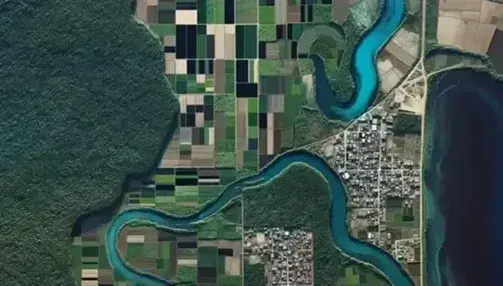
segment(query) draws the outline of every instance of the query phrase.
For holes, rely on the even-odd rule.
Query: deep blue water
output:
[[[107,251],[109,260],[115,271],[119,272],[128,280],[147,285],[164,285],[170,282],[152,275],[139,273],[124,263],[116,247],[118,234],[125,225],[136,220],[146,220],[157,224],[162,227],[171,228],[187,231],[195,231],[193,224],[218,212],[230,202],[239,197],[246,188],[257,186],[271,181],[293,164],[300,163],[306,164],[317,171],[327,180],[332,196],[332,202],[330,216],[330,226],[333,242],[342,252],[351,257],[371,264],[379,270],[395,285],[412,285],[411,279],[398,263],[386,252],[370,244],[352,238],[347,231],[346,220],[346,195],[345,190],[338,176],[324,160],[316,155],[305,151],[298,150],[288,152],[277,158],[257,174],[230,184],[216,200],[210,203],[202,210],[194,215],[183,217],[174,217],[163,212],[148,208],[127,210],[116,216],[107,232]]]
[[[427,188],[427,259],[428,285],[503,285],[500,273],[503,254],[503,120],[503,83],[497,81],[488,74],[467,69],[444,73],[438,77],[432,85],[430,96],[427,105],[427,120],[429,152],[430,158],[425,169],[425,181]]]
[[[323,61],[318,54],[311,54],[310,57],[313,63],[315,69],[316,89],[316,101],[321,112],[329,119],[341,119],[347,121],[354,119],[363,114],[372,103],[378,90],[379,80],[376,65],[376,58],[379,52],[399,28],[405,16],[406,8],[406,1],[402,0],[384,0],[380,17],[374,25],[367,31],[358,44],[353,55],[352,62],[353,77],[355,81],[355,92],[350,100],[344,103],[340,102],[331,89],[330,82],[326,75]]]

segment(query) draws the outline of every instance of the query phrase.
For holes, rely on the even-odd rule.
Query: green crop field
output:
[[[0,179],[3,189],[0,204],[3,214],[0,227],[5,234],[0,240],[0,247],[4,252],[0,266],[0,279],[4,285],[73,285],[89,279],[106,285],[126,281],[109,266],[105,250],[104,234],[115,213],[128,208],[156,208],[174,215],[191,215],[216,197],[233,181],[256,173],[281,153],[324,138],[342,130],[347,123],[325,119],[315,103],[313,68],[307,54],[318,53],[326,60],[326,70],[340,101],[348,101],[355,90],[350,68],[352,52],[367,27],[361,24],[372,18],[376,11],[370,11],[366,17],[350,17],[345,21],[334,21],[333,5],[325,0],[307,4],[303,1],[211,0],[142,1],[80,0],[48,1],[24,0],[3,2],[0,24],[3,28],[0,77],[1,131]],[[136,268],[177,281],[231,286],[264,284],[260,266],[241,264],[243,218],[246,225],[282,224],[281,218],[269,217],[263,207],[273,205],[281,214],[294,217],[295,226],[312,228],[319,237],[315,255],[316,275],[321,283],[351,283],[364,280],[369,270],[361,265],[349,266],[329,242],[326,212],[328,208],[326,186],[319,176],[297,166],[272,183],[246,195],[243,204],[257,206],[253,212],[237,202],[198,226],[197,232],[183,235],[139,223],[127,226],[117,242],[124,258]],[[290,197],[284,191],[306,186],[287,183],[296,175],[317,186],[316,196],[302,197],[301,191]],[[298,198],[309,203],[298,215],[279,207]],[[300,214],[316,219],[309,223]],[[315,31],[309,41],[304,38]]]

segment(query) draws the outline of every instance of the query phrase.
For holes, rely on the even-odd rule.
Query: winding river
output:
[[[405,0],[385,0],[380,17],[376,22],[365,34],[357,46],[353,55],[352,62],[353,77],[355,81],[355,92],[348,102],[342,103],[337,100],[337,95],[332,92],[330,81],[326,75],[323,58],[316,54],[309,54],[315,69],[314,73],[316,81],[316,98],[317,104],[321,112],[329,119],[341,119],[347,121],[357,118],[364,113],[371,104],[374,99],[378,89],[379,83],[379,78],[377,73],[376,58],[379,52],[393,35],[394,35],[404,19],[406,8]]]
[[[344,254],[373,266],[389,279],[395,285],[413,285],[412,280],[399,264],[386,252],[372,245],[352,238],[347,231],[346,220],[346,195],[345,190],[338,176],[322,158],[303,150],[295,150],[281,155],[264,168],[258,174],[236,181],[229,185],[217,199],[209,203],[199,212],[189,216],[181,217],[172,216],[160,211],[149,208],[129,209],[117,215],[112,221],[106,235],[106,247],[109,261],[115,271],[121,274],[125,279],[144,285],[172,285],[172,282],[151,274],[141,272],[127,264],[123,259],[117,248],[117,238],[122,228],[131,223],[138,220],[148,221],[161,227],[183,231],[195,231],[195,223],[205,219],[220,211],[223,207],[241,196],[246,189],[269,182],[293,164],[303,163],[318,171],[329,184],[332,197],[332,204],[330,214],[330,228],[333,242]],[[398,29],[405,16],[405,0],[385,0],[380,17],[364,36],[358,45],[353,58],[353,68],[356,89],[351,101],[343,104],[338,102],[330,87],[330,83],[325,73],[323,60],[318,55],[310,55],[315,68],[317,102],[321,111],[329,118],[348,120],[354,119],[363,113],[369,107],[376,93],[378,85],[378,78],[375,62],[376,56],[380,50]]]
[[[151,208],[144,208],[127,210],[116,216],[107,232],[107,247],[108,257],[115,270],[122,274],[126,279],[147,285],[163,285],[170,284],[170,282],[149,274],[140,273],[124,263],[116,246],[116,239],[123,226],[135,220],[143,220],[152,222],[161,227],[186,231],[196,231],[194,224],[217,213],[224,207],[235,199],[240,197],[243,191],[249,188],[268,183],[294,163],[305,163],[320,173],[327,181],[331,191],[332,203],[330,214],[330,228],[333,242],[342,252],[351,257],[371,264],[383,273],[394,285],[408,285],[412,283],[409,276],[393,258],[386,252],[370,244],[352,238],[347,231],[346,222],[346,195],[342,184],[338,176],[324,160],[315,154],[302,150],[295,150],[278,157],[257,174],[231,183],[216,200],[209,203],[199,212],[189,216],[181,217],[173,216]]]

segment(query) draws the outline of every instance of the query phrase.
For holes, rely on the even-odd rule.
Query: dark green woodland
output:
[[[320,174],[307,165],[301,164],[294,164],[267,185],[244,191],[244,226],[248,228],[277,227],[308,230],[312,232],[314,237],[314,279],[315,285],[345,285],[340,279],[344,277],[346,267],[354,266],[358,273],[364,276],[368,281],[362,285],[387,285],[386,280],[378,276],[367,266],[356,264],[337,250],[330,234],[329,223],[331,200],[330,190],[327,183]],[[257,272],[259,267],[248,267],[252,272],[245,272],[245,285],[263,285],[262,278]],[[252,280],[256,280],[255,284]]]
[[[132,18],[132,3],[128,0],[99,1],[79,0],[1,0],[0,5],[0,131],[0,246],[2,258],[0,262],[0,280],[2,285],[75,285],[71,265],[72,226],[80,214],[110,203],[121,194],[122,186],[128,174],[143,173],[154,167],[175,126],[178,104],[163,74],[163,53],[160,42]]]

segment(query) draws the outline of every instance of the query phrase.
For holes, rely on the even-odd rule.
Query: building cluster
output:
[[[420,239],[418,235],[410,239],[406,239],[396,240],[394,249],[393,253],[395,257],[398,261],[402,261],[408,263],[420,261]]]
[[[246,258],[250,264],[261,263],[265,264],[265,275],[268,280],[268,285],[313,285],[313,233],[302,230],[289,230],[282,228],[275,227],[273,228],[249,229],[244,230],[244,252]]]
[[[363,240],[380,246],[393,245],[395,239],[406,238],[399,235],[388,235],[389,231],[397,227],[388,225],[390,221],[390,209],[387,209],[390,201],[396,200],[395,209],[408,209],[404,202],[412,204],[419,202],[420,188],[420,136],[411,134],[395,136],[393,132],[394,122],[398,115],[398,106],[391,100],[384,101],[355,121],[348,129],[324,142],[317,151],[325,158],[340,175],[348,193],[348,223],[353,235]],[[412,224],[404,224],[413,233],[420,230]],[[411,210],[420,207],[412,205]]]

